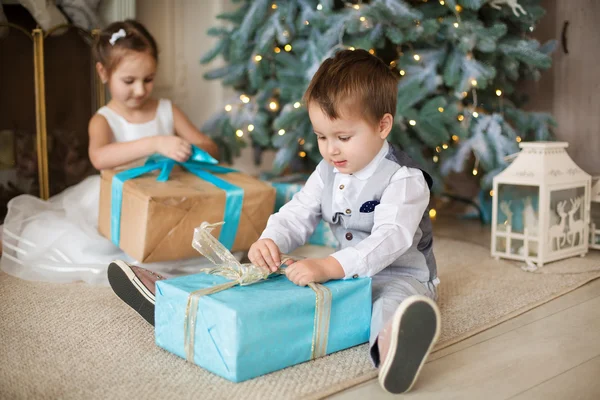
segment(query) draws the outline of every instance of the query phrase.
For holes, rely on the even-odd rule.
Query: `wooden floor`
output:
[[[600,399],[600,278],[580,288],[493,328],[433,354],[423,368],[419,379],[409,394],[396,396],[385,393],[375,380],[347,390],[331,398],[338,400],[362,400],[404,398],[428,400],[433,399],[482,399],[486,400],[501,399],[561,399]],[[466,240],[485,245],[489,248],[489,226],[482,227],[475,223],[460,223],[460,235]],[[435,234],[450,237],[457,232],[457,224],[439,220],[434,227]]]

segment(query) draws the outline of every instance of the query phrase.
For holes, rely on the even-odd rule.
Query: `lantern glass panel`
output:
[[[585,228],[585,186],[550,191],[550,209],[548,214],[549,230],[548,238],[550,251],[558,251],[572,248],[577,246],[581,246],[587,240],[584,236]]]

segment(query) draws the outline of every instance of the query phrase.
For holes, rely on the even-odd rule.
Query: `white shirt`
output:
[[[393,175],[374,212],[374,225],[370,235],[355,246],[347,247],[332,254],[341,265],[345,273],[345,279],[357,276],[368,277],[375,275],[393,262],[412,246],[414,237],[429,202],[430,192],[422,171],[414,168],[402,167]],[[275,242],[282,253],[288,253],[305,243],[321,219],[321,194],[324,189],[324,183],[317,168],[308,179],[304,188],[276,213],[270,217],[261,239],[269,238]],[[334,168],[335,178],[333,187],[326,189],[334,191],[332,198],[332,213],[344,212],[358,201],[358,197],[368,180],[377,169],[389,150],[389,144],[385,141],[382,148],[370,163],[363,169],[353,174],[344,174]],[[339,189],[343,184],[343,190]]]

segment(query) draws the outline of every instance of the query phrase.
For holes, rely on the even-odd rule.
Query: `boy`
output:
[[[248,256],[252,263],[274,271],[280,265],[281,253],[288,253],[306,242],[321,218],[329,223],[340,244],[340,249],[327,258],[300,260],[287,267],[286,276],[295,283],[304,286],[311,282],[325,282],[332,279],[345,279],[371,276],[373,288],[373,309],[371,325],[370,354],[374,365],[379,367],[379,382],[390,393],[402,393],[410,390],[426,358],[438,337],[440,326],[439,312],[435,303],[437,280],[435,259],[432,250],[432,230],[428,213],[429,191],[432,181],[406,154],[388,144],[386,139],[392,128],[397,96],[397,80],[395,74],[379,59],[363,50],[346,50],[325,61],[314,76],[305,94],[305,101],[323,159],[300,192],[277,213],[271,216],[261,238],[250,247]]]
[[[427,209],[432,179],[404,153],[389,145],[386,139],[392,128],[397,96],[397,77],[382,61],[363,50],[340,52],[323,63],[313,78],[305,94],[305,100],[323,159],[300,192],[276,214],[272,215],[260,239],[251,246],[248,255],[253,264],[274,270],[281,264],[281,253],[288,253],[305,243],[321,218],[329,223],[340,244],[340,250],[323,259],[304,259],[287,266],[286,273],[289,279],[299,285],[336,279],[372,276],[373,300],[370,346],[371,361],[379,370],[379,381],[384,389],[392,393],[404,393],[412,387],[425,360],[440,333],[440,315],[435,303],[437,280],[435,259],[432,250],[432,231]],[[154,282],[163,278],[147,270],[118,261],[109,265],[108,276],[114,292],[152,324],[154,308]]]

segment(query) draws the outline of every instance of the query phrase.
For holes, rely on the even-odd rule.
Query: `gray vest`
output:
[[[382,161],[376,171],[366,184],[358,198],[358,203],[350,210],[350,214],[338,212],[334,215],[332,210],[333,198],[333,188],[335,177],[332,166],[328,164],[322,169],[324,186],[321,202],[322,219],[328,222],[339,244],[338,248],[342,249],[349,246],[354,246],[370,235],[374,224],[374,212],[365,213],[358,211],[361,205],[369,201],[379,201],[391,178],[400,168],[404,166],[421,170],[430,189],[432,185],[432,179],[429,174],[421,169],[407,154],[390,144],[388,153]],[[424,212],[419,226],[414,236],[412,246],[388,267],[380,273],[411,276],[420,281],[427,282],[437,278],[437,271],[435,258],[433,252],[432,227],[428,209]]]

